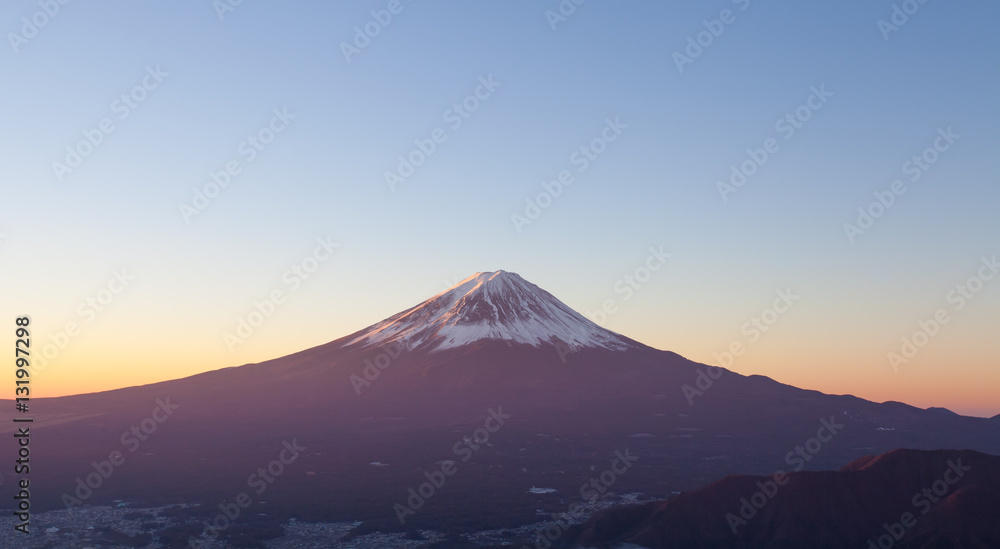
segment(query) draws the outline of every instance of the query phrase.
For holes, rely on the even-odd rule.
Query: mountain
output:
[[[144,504],[199,503],[200,513],[212,513],[247,487],[248,477],[280,456],[286,442],[308,448],[267,487],[261,503],[226,531],[226,536],[274,537],[290,517],[305,522],[363,521],[361,529],[387,531],[438,530],[450,535],[536,523],[544,513],[557,513],[584,497],[582,487],[611,466],[619,452],[639,459],[601,492],[664,498],[735,473],[766,474],[799,461],[809,470],[831,469],[861,457],[904,447],[919,449],[962,448],[1000,455],[1000,422],[796,388],[762,376],[747,376],[693,362],[671,352],[654,349],[594,324],[550,294],[511,272],[476,273],[452,288],[383,321],[317,347],[264,362],[220,369],[181,379],[92,394],[32,400],[32,506],[37,511],[62,508],[87,476],[102,471],[114,451],[126,458],[82,503],[99,504],[121,500]],[[396,506],[449,461],[458,469],[434,495],[400,523]],[[826,424],[842,425],[818,448],[817,432]],[[174,535],[198,535],[200,521],[194,520]],[[0,433],[14,433],[13,423],[0,423]],[[799,446],[818,451],[797,457]]]
[[[406,351],[425,349],[433,351],[459,347],[485,340],[495,340],[539,347],[545,344],[562,345],[572,352],[585,348],[596,348],[620,351],[640,347],[637,343],[597,325],[570,308],[550,294],[516,274],[501,270],[474,274],[451,288],[410,309],[397,314],[356,334],[345,344],[365,347],[393,344]]]
[[[1000,524],[994,518],[1000,515],[1000,457],[969,451],[931,451],[897,450],[882,455],[862,457],[836,472],[794,472],[775,483],[775,477],[735,475],[665,501],[638,506],[613,508],[599,513],[584,525],[578,540],[584,547],[612,547],[626,542],[649,548],[803,548],[895,547],[899,549],[1000,547]]]

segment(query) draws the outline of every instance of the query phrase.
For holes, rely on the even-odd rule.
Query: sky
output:
[[[996,2],[812,2],[737,0],[654,2],[545,1],[541,2],[308,1],[58,2],[4,2],[0,8],[3,131],[0,135],[0,317],[9,323],[8,345],[14,345],[15,317],[31,317],[34,397],[59,396],[148,383],[274,358],[340,338],[420,302],[475,272],[502,269],[518,273],[606,327],[657,348],[801,387],[983,416],[1000,414],[1000,279],[994,259],[1000,257],[996,151],[1000,141],[1000,40],[993,27],[1000,13]]]

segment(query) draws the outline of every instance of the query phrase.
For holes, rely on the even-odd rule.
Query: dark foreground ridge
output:
[[[877,456],[861,457],[838,471],[790,473],[782,476],[731,476],[703,488],[682,494],[665,502],[611,508],[596,515],[584,527],[578,539],[582,546],[606,548],[627,542],[650,548],[812,548],[816,547],[839,548],[995,548],[1000,546],[1000,457],[969,451],[940,450],[936,451],[898,450]]]

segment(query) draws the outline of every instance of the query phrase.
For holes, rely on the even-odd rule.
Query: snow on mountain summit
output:
[[[398,342],[408,349],[426,346],[432,351],[459,347],[482,339],[499,340],[536,346],[561,342],[573,350],[585,347],[623,350],[637,345],[626,338],[599,326],[567,306],[547,292],[513,272],[499,271],[476,273],[443,292],[410,309],[403,311],[364,330],[347,344],[379,345]]]

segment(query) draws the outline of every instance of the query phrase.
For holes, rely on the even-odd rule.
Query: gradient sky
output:
[[[0,289],[12,345],[15,315],[31,314],[35,349],[64,343],[35,373],[33,396],[56,396],[147,383],[276,357],[339,338],[417,303],[476,271],[514,270],[586,314],[612,299],[618,307],[604,325],[647,344],[711,364],[736,340],[746,348],[729,368],[808,388],[988,416],[1000,413],[1000,275],[958,310],[948,293],[977,274],[982,258],[999,255],[1000,39],[995,31],[1000,5],[991,1],[927,2],[885,39],[878,20],[891,21],[894,2],[608,2],[586,1],[553,28],[545,13],[559,2],[410,2],[348,63],[342,49],[388,2],[244,2],[220,19],[211,1],[70,3],[47,19],[34,1],[6,2],[0,5],[3,130],[0,134]],[[899,178],[908,190],[852,244],[842,228]],[[247,340],[230,351],[223,336],[276,288],[287,298]],[[909,362],[894,371],[886,357],[941,308],[950,319]],[[772,137],[779,147],[747,182],[723,202],[716,184]],[[440,127],[446,139],[393,193],[383,175]],[[575,181],[519,233],[510,218],[565,169]],[[73,173],[58,178],[52,168],[106,117],[115,127]],[[233,160],[243,170],[188,223],[178,210]],[[740,329],[788,287],[801,298],[755,341]],[[332,257],[293,290],[282,273],[311,255],[321,236],[340,244]],[[251,162],[237,151],[243,141],[269,124],[276,108],[296,116]],[[672,258],[626,300],[615,284],[644,264],[651,247],[662,247]],[[736,18],[680,72],[674,56],[726,10]],[[616,119],[628,126],[583,172],[570,156]],[[789,139],[774,125],[822,86],[832,94]],[[915,182],[902,170],[949,128],[959,136]],[[446,114],[491,76],[500,85],[455,129]],[[158,67],[166,75],[123,120],[119,99]],[[133,279],[117,294],[103,291],[122,268]],[[25,18],[47,22],[21,41]],[[114,296],[98,313],[86,302]],[[69,321],[80,326],[75,336],[60,336]]]

